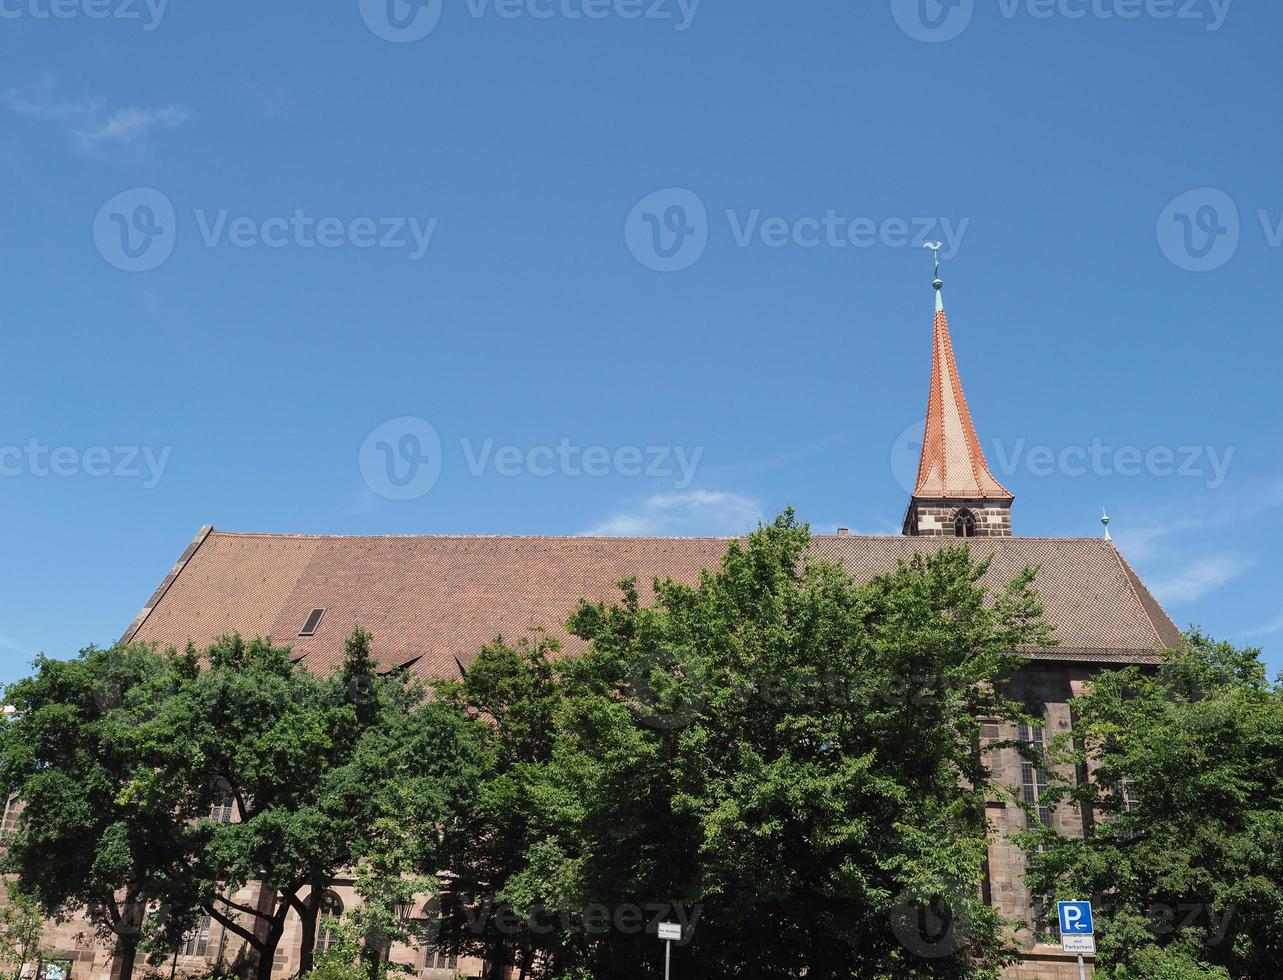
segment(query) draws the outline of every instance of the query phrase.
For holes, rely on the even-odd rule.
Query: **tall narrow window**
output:
[[[955,536],[961,538],[971,538],[976,536],[976,519],[973,513],[967,509],[962,509],[955,514],[954,522]]]
[[[206,913],[201,918],[197,926],[187,935],[185,944],[183,948],[183,955],[204,957],[207,953],[209,945],[211,926],[211,917]]]
[[[1025,803],[1035,805],[1039,821],[1047,826],[1051,826],[1051,812],[1049,807],[1042,802],[1047,790],[1047,780],[1041,768],[1022,756],[1021,762],[1022,784],[1022,797]],[[1018,730],[1018,740],[1030,746],[1040,758],[1045,746],[1044,732],[1042,728],[1020,724]]]
[[[215,788],[214,800],[211,806],[210,819],[218,823],[227,823],[231,821],[235,810],[234,796],[230,788],[224,785]]]
[[[19,826],[19,817],[20,805],[16,794],[8,798],[4,809],[3,818],[0,822],[0,842],[17,831]]]
[[[322,898],[319,913],[316,935],[315,950],[317,954],[322,954],[328,951],[338,939],[337,925],[344,912],[344,907],[340,898],[331,891],[327,891]]]
[[[442,904],[439,897],[435,897],[426,906],[423,913],[428,923],[428,941],[425,951],[424,968],[430,970],[441,970],[458,971],[458,954],[439,945],[443,921]]]

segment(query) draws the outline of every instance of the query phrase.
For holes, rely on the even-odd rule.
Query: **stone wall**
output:
[[[932,500],[915,498],[911,503],[906,518],[904,531],[906,535],[920,537],[956,537],[956,520],[962,510],[968,511],[975,520],[975,537],[1012,537],[1011,508],[1010,503],[991,500]]]

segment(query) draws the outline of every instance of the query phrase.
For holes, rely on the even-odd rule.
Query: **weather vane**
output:
[[[944,242],[931,242],[929,241],[924,243],[923,247],[932,251],[934,256],[935,270],[935,280],[937,284],[937,288],[942,285],[941,272],[941,258],[940,254],[941,250],[944,246]]]

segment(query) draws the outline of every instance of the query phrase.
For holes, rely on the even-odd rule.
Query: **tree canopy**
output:
[[[986,758],[977,750],[981,718],[1020,718],[1019,709],[996,692],[1018,662],[1012,651],[1046,638],[1029,572],[991,596],[979,582],[986,569],[960,548],[920,557],[893,574],[859,584],[839,566],[810,559],[808,531],[787,515],[730,548],[719,568],[705,573],[696,587],[657,581],[655,603],[644,606],[635,582],[623,582],[618,603],[583,605],[570,617],[569,630],[589,644],[584,654],[547,664],[547,644],[488,646],[455,693],[458,702],[489,718],[497,768],[480,792],[487,818],[461,862],[465,889],[487,889],[494,907],[478,911],[476,894],[462,895],[474,931],[460,940],[493,955],[501,946],[528,976],[638,977],[663,973],[653,920],[661,916],[697,925],[697,940],[681,952],[683,969],[697,975],[767,978],[849,976],[911,977],[993,975],[1012,955],[997,914],[980,901],[980,879],[989,831],[985,821]],[[919,909],[941,902],[963,927],[946,955],[919,956],[905,938]]]
[[[1088,692],[1072,704],[1076,720],[1073,734],[1048,746],[1054,757],[1092,769],[1091,780],[1082,785],[1061,778],[1047,797],[1085,806],[1095,830],[1082,840],[1061,837],[1042,827],[1027,835],[1031,884],[1039,893],[1067,898],[1092,896],[1098,909],[1101,975],[1115,979],[1210,977],[1256,978],[1276,975],[1283,960],[1283,687],[1269,681],[1257,650],[1241,650],[1196,632],[1157,670],[1136,667],[1096,675]]]

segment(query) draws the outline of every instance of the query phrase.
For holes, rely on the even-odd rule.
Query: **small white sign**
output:
[[[680,924],[676,923],[660,923],[658,926],[658,938],[662,940],[671,941],[681,941],[682,937],[682,929]]]
[[[1087,954],[1096,954],[1096,948],[1094,936],[1086,935],[1061,935],[1061,942],[1063,951],[1068,953]]]

